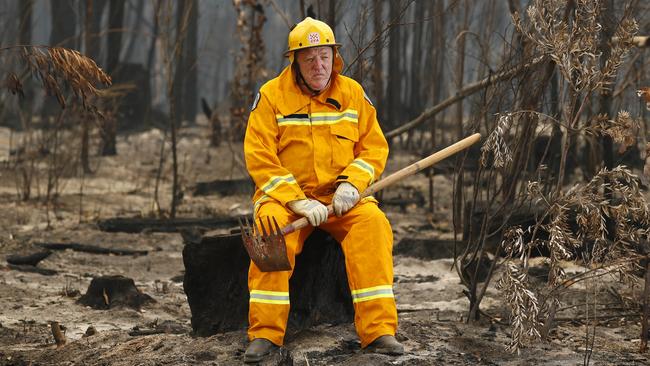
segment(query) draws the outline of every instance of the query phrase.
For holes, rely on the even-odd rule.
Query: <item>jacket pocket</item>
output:
[[[349,123],[337,123],[330,126],[332,153],[332,166],[339,169],[342,169],[346,167],[353,161],[355,144],[359,141],[359,132],[357,126]]]

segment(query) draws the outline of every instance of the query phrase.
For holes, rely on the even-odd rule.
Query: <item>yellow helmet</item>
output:
[[[285,53],[285,56],[289,56],[294,51],[311,47],[326,46],[333,46],[340,47],[340,44],[336,43],[333,31],[326,23],[309,17],[307,17],[295,26],[290,32],[288,38],[288,49]]]
[[[334,33],[329,25],[323,22],[307,16],[304,20],[294,26],[291,30],[288,37],[288,48],[284,55],[293,63],[295,51],[312,47],[327,46],[332,46],[334,51],[334,71],[340,72],[343,65],[343,61],[336,49],[342,45],[336,42]]]

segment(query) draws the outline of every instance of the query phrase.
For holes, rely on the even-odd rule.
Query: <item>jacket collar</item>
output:
[[[310,104],[312,98],[319,103],[328,105],[338,110],[344,110],[347,106],[347,99],[343,95],[339,84],[341,77],[338,73],[333,72],[332,80],[328,88],[322,93],[316,96],[312,97],[302,91],[298,85],[296,75],[290,64],[283,69],[278,78],[281,102],[276,105],[280,113],[286,116],[302,110]],[[329,98],[337,102],[328,101]]]

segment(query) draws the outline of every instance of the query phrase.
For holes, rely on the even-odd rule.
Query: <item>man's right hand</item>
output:
[[[326,206],[316,200],[310,199],[294,200],[286,204],[294,213],[306,217],[309,222],[312,226],[316,227],[327,220],[328,216],[328,211]]]

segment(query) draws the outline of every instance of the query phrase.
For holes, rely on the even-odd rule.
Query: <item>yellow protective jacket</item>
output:
[[[264,84],[256,97],[248,122],[244,145],[247,168],[256,185],[256,191],[253,198],[256,212],[260,204],[270,199],[276,200],[286,207],[287,202],[307,198],[316,199],[326,204],[330,204],[337,184],[344,181],[353,184],[361,193],[378,178],[384,169],[388,153],[388,145],[376,117],[376,111],[358,82],[334,72],[329,88],[317,96],[310,96],[302,92],[297,83],[293,68],[289,64],[280,75]]]

